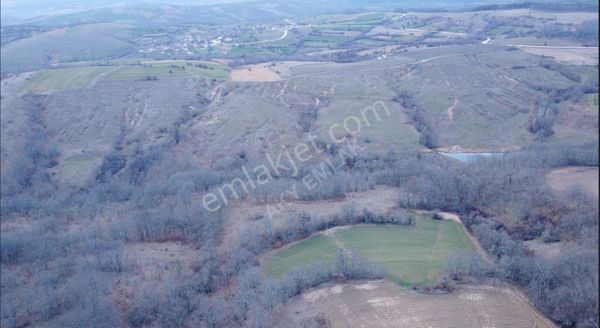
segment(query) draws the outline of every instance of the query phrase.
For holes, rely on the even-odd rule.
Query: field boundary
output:
[[[521,290],[517,287],[511,284],[501,281],[497,280],[495,281],[486,283],[478,284],[468,284],[460,285],[459,289],[485,289],[492,290],[505,293],[513,296],[521,303],[526,306],[523,308],[525,309],[548,327],[551,328],[560,328],[556,324],[537,309],[537,308]]]

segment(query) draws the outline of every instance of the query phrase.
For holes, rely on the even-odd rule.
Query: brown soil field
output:
[[[265,64],[257,64],[255,65],[250,65],[237,68],[232,70],[231,75],[231,80],[241,82],[267,82],[278,81],[282,79],[279,75],[272,70]]]
[[[546,174],[546,179],[552,189],[556,192],[561,194],[573,189],[579,188],[588,195],[593,196],[597,199],[599,195],[598,189],[599,177],[598,167],[589,167],[571,166],[569,167],[565,167],[552,170]]]
[[[543,56],[549,56],[560,62],[576,65],[598,65],[598,60],[599,52],[598,48],[548,48],[526,47],[521,47],[521,50],[533,54]]]
[[[545,243],[539,239],[533,239],[535,240],[524,241],[523,244],[525,247],[533,252],[538,256],[545,258],[552,258],[557,256],[561,254],[573,244],[570,242],[564,242],[564,241],[552,243]]]
[[[524,299],[519,293],[506,288],[486,286],[461,286],[450,294],[426,294],[402,288],[387,280],[378,281],[357,281],[339,284],[331,283],[312,289],[300,296],[296,297],[277,313],[281,327],[302,327],[309,323],[322,321],[326,318],[331,327],[495,327],[508,327],[512,328],[525,327],[555,327],[551,322],[537,313]]]

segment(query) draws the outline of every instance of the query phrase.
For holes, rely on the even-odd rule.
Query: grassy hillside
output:
[[[114,24],[90,24],[57,29],[13,42],[3,46],[1,54],[2,62],[1,71],[5,73],[28,71],[37,69],[58,63],[113,58],[126,55],[135,50],[135,46],[124,40],[129,37],[130,33],[127,26]]]
[[[99,81],[104,80],[150,80],[166,78],[183,78],[193,76],[199,76],[218,79],[227,79],[229,75],[228,69],[224,66],[218,64],[194,61],[158,61],[154,62],[145,62],[141,65],[95,66],[72,67],[44,70],[39,72],[32,76],[24,87],[23,92],[39,93],[67,89],[82,88],[86,88]]]

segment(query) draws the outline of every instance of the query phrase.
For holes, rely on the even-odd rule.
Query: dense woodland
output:
[[[279,304],[308,288],[333,279],[352,279],[382,277],[385,270],[353,255],[340,252],[336,263],[312,266],[291,272],[280,279],[267,279],[259,272],[257,257],[262,252],[333,226],[368,222],[412,225],[412,219],[404,210],[383,217],[358,208],[349,208],[337,216],[317,219],[308,214],[291,220],[284,230],[274,230],[269,227],[247,232],[240,244],[219,249],[223,212],[207,212],[194,196],[216,188],[220,184],[243,174],[239,169],[244,160],[239,156],[225,171],[199,167],[161,176],[149,174],[162,160],[157,150],[141,151],[130,156],[108,155],[94,180],[85,189],[67,190],[56,185],[47,171],[55,165],[56,149],[44,142],[44,132],[32,112],[28,148],[2,176],[2,219],[6,222],[27,218],[35,222],[35,227],[23,233],[3,232],[1,243],[3,326],[18,327],[28,323],[43,322],[59,327],[111,327],[127,323],[136,328],[155,321],[166,327],[184,327],[187,323],[210,327],[243,325],[263,327]],[[598,257],[597,203],[576,189],[560,199],[550,193],[543,177],[545,170],[566,165],[598,165],[597,144],[540,144],[522,152],[481,160],[468,164],[453,162],[439,156],[416,153],[346,158],[317,191],[301,191],[302,199],[319,200],[338,197],[347,192],[366,190],[380,183],[399,187],[403,193],[397,208],[443,210],[461,213],[466,224],[493,258],[493,265],[474,255],[454,256],[449,262],[447,280],[502,280],[520,285],[540,309],[552,319],[567,326],[597,326]],[[192,245],[201,251],[192,275],[182,275],[151,290],[126,307],[115,305],[110,292],[115,283],[137,264],[122,248],[129,243],[173,240]],[[571,249],[550,261],[536,257],[522,246],[522,241],[542,237],[546,242],[571,241]],[[258,189],[247,196],[258,202],[273,202],[296,179],[279,176],[268,188]],[[72,232],[64,228],[79,222],[86,226],[80,231]],[[102,217],[121,213],[129,214],[107,222]],[[301,171],[308,175],[313,168],[306,166]],[[325,155],[337,159],[335,149]],[[445,280],[436,287],[448,287],[449,281]],[[507,212],[513,221],[506,223]]]

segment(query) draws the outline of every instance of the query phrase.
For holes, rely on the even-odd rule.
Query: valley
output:
[[[598,5],[592,1],[492,2],[337,1],[212,1],[202,4],[177,0],[114,4],[96,1],[71,7],[69,1],[51,4],[3,1],[0,128],[1,202],[1,327],[598,327]]]

